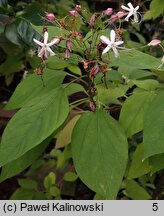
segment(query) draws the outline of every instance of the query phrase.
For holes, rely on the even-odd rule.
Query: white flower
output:
[[[46,58],[47,60],[48,56],[52,56],[55,55],[55,54],[50,47],[54,45],[55,44],[56,44],[61,40],[58,38],[56,38],[52,40],[52,41],[48,43],[48,33],[49,32],[45,31],[44,36],[44,42],[41,42],[37,40],[34,37],[33,40],[36,44],[40,46],[38,49],[38,57],[45,58]]]
[[[111,49],[112,49],[115,55],[115,57],[118,57],[119,55],[117,49],[118,48],[120,47],[117,47],[125,42],[123,41],[119,41],[115,42],[115,35],[116,35],[114,30],[111,30],[110,35],[110,40],[105,36],[100,36],[100,38],[102,42],[103,43],[107,45],[107,47],[103,50],[102,54],[108,53],[107,52]]]
[[[138,18],[138,14],[137,10],[139,9],[139,6],[138,6],[134,8],[132,4],[129,2],[127,5],[129,6],[127,7],[123,5],[120,7],[123,9],[129,12],[128,13],[128,14],[125,19],[127,21],[129,21],[129,19],[132,15],[133,17],[133,23],[138,23],[139,22]]]

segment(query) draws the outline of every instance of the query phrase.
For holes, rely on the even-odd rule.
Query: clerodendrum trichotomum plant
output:
[[[128,21],[132,28],[138,28],[143,19],[138,5],[133,6],[130,2],[126,5],[121,5],[121,11],[115,13],[112,8],[108,8],[104,11],[91,13],[79,4],[64,17],[59,19],[51,13],[46,13],[44,19],[45,26],[30,25],[24,18],[19,24],[18,31],[23,38],[31,30],[30,41],[36,53],[37,64],[35,63],[36,73],[26,75],[25,79],[19,84],[7,105],[5,109],[16,109],[20,108],[8,124],[3,134],[0,147],[0,165],[2,169],[0,180],[2,181],[20,172],[29,166],[45,149],[52,138],[56,138],[56,148],[64,149],[70,146],[73,165],[78,176],[84,184],[96,193],[98,199],[120,199],[126,196],[132,199],[139,198],[138,194],[142,194],[142,199],[150,199],[153,189],[152,182],[153,175],[164,167],[164,102],[164,88],[163,84],[164,78],[164,57],[159,59],[148,54],[153,46],[157,46],[162,49],[162,53],[164,49],[160,40],[154,39],[148,44],[131,43],[126,28]],[[137,191],[133,195],[133,188]]]

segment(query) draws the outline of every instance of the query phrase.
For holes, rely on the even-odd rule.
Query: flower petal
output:
[[[117,58],[119,55],[116,47],[112,47],[115,57]]]
[[[125,10],[130,12],[131,10],[131,9],[123,5],[121,5],[121,8]]]
[[[109,45],[103,50],[102,54],[104,54],[108,52],[111,48],[111,46]]]
[[[53,44],[57,44],[60,40],[61,39],[56,38],[54,39],[46,45],[49,46],[49,47],[55,45]]]
[[[130,1],[128,4],[127,4],[130,9],[134,10],[134,8],[132,4],[131,3]]]
[[[33,40],[37,45],[41,46],[45,45],[43,43],[39,41],[34,38],[33,39]]]
[[[135,13],[133,14],[134,18],[133,21],[134,23],[138,23],[138,17],[137,13]]]
[[[115,41],[115,32],[116,31],[112,30],[111,29],[110,36],[111,43],[114,43]]]
[[[46,30],[44,33],[44,44],[47,44],[48,40],[48,32]]]
[[[107,37],[102,35],[101,37],[100,35],[100,38],[101,42],[107,45],[110,45],[111,43],[111,42]]]
[[[133,12],[129,12],[129,13],[125,18],[126,21],[129,21],[129,19],[133,14]]]
[[[135,12],[139,9],[139,6],[137,6],[134,8]]]
[[[41,57],[41,59],[44,55],[45,50],[43,46],[39,51],[38,56],[39,57]]]
[[[115,42],[115,45],[118,46],[124,43],[124,41],[119,41]]]
[[[49,46],[48,45],[46,50],[50,53],[50,56],[54,56],[55,54]]]

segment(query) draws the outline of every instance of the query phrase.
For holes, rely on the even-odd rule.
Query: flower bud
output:
[[[122,11],[117,12],[116,14],[118,18],[119,19],[120,19],[126,15],[127,15],[127,13]]]
[[[92,101],[90,101],[89,105],[92,112],[94,112],[96,108],[96,106],[94,102]]]
[[[148,45],[149,46],[156,46],[160,44],[162,42],[160,40],[156,39],[152,40]]]
[[[113,9],[111,8],[107,8],[104,12],[105,15],[109,16],[113,13]]]
[[[76,11],[79,12],[81,11],[81,5],[76,5],[75,8]]]
[[[92,27],[94,24],[96,16],[96,13],[94,13],[91,17],[89,22],[89,26]]]
[[[45,18],[49,21],[54,21],[56,17],[55,16],[53,13],[48,13],[46,12]]]
[[[118,16],[115,14],[111,16],[111,19],[114,23],[114,21],[118,20]]]
[[[75,17],[79,16],[78,12],[75,10],[71,10],[70,12],[69,10],[69,14],[72,16],[76,16]]]

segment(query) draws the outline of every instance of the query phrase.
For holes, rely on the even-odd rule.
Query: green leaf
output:
[[[24,20],[22,20],[19,24],[17,28],[18,34],[19,32],[19,35],[22,39],[24,42],[25,43],[30,46],[37,47],[35,43],[33,42],[33,38],[38,39],[36,40],[40,40],[41,36],[32,28],[31,24]]]
[[[49,188],[51,189],[49,191],[52,196],[56,197],[60,196],[60,192],[59,188],[55,187],[57,186],[53,186]]]
[[[154,76],[155,74],[151,72],[146,70],[142,70],[126,66],[122,66],[118,68],[119,73],[120,73],[129,79],[134,79],[132,80],[136,79],[140,79],[146,77],[152,76],[152,75]]]
[[[69,32],[69,31],[66,30],[58,27],[56,26],[48,26],[49,40],[50,38],[50,40],[56,36],[63,36],[71,34]],[[35,31],[36,31],[41,35],[43,35],[43,26],[38,26],[32,25],[33,29],[35,29]]]
[[[162,91],[157,97],[155,101],[153,101],[153,102],[145,114],[144,131],[143,143],[144,145],[144,157],[147,158],[154,155],[164,153],[164,132],[163,134],[164,128],[164,99],[163,101],[164,95],[164,91]]]
[[[22,42],[21,43],[21,39],[17,31],[17,27],[16,23],[12,23],[7,25],[6,24],[5,31],[5,35],[8,40],[15,44],[20,46]]]
[[[140,88],[151,91],[156,89],[160,87],[160,85],[158,81],[153,79],[149,79],[145,80],[132,80],[132,82]]]
[[[18,179],[18,182],[21,187],[25,189],[30,189],[28,190],[32,189],[36,190],[37,188],[37,182],[31,179]]]
[[[68,66],[68,69],[73,73],[77,75],[82,75],[81,72],[80,68],[76,65],[70,64],[72,65]]]
[[[151,167],[151,174],[155,174],[154,173],[159,171],[164,168],[164,153],[160,154],[158,154],[150,157],[149,159],[149,163]]]
[[[5,62],[1,64],[0,69],[0,74],[6,75],[13,74],[13,73],[21,71],[24,67],[23,62],[20,58],[21,57],[12,55],[8,56],[8,57]]]
[[[34,190],[30,190],[22,188],[18,188],[12,195],[10,198],[10,200],[32,200],[35,193],[35,191]]]
[[[143,154],[144,156],[143,149],[143,145],[141,144],[139,145],[138,145],[133,155],[131,164],[129,169],[128,178],[128,179],[132,179],[137,178],[141,176],[150,172],[150,167],[149,162],[148,160],[144,160],[143,162]]]
[[[49,175],[44,178],[44,182],[43,183],[45,188],[49,190],[52,185],[55,185],[56,179],[56,174],[53,172],[51,172],[48,174]]]
[[[119,122],[123,127],[128,137],[129,137],[142,130],[143,130],[144,122],[144,117],[150,105],[156,96],[154,92],[145,91],[143,92],[137,93],[131,96],[127,99],[126,100],[121,110]]]
[[[57,139],[57,141],[55,147],[56,148],[61,148],[69,144],[70,142],[71,144],[71,138],[73,129],[76,123],[80,117],[80,115],[78,115],[76,116],[68,122],[68,123],[63,129],[60,133]]]
[[[72,172],[68,171],[70,172],[66,172],[63,178],[65,181],[70,181],[68,182],[76,181],[78,177],[76,173]]]
[[[50,139],[51,138],[48,138],[39,145],[30,150],[22,156],[19,158],[9,163],[2,167],[2,169],[0,177],[0,182],[1,182],[15,175],[20,173],[21,172],[33,163],[34,160],[42,153],[49,143]]]
[[[64,91],[62,88],[59,88],[47,93],[42,96],[34,98],[34,99],[19,111],[15,114],[6,127],[2,137],[0,148],[0,167],[20,157],[28,151],[33,148],[39,144],[61,126],[62,123],[66,120],[69,110],[68,101]]]
[[[68,161],[71,157],[72,156],[71,153],[70,145],[69,145],[65,146],[65,147],[61,154],[58,155],[57,165],[57,169],[59,169],[59,170],[64,168],[68,162]]]
[[[120,85],[114,86],[111,85],[111,86],[107,84],[108,85],[108,89],[107,90],[103,83],[99,85],[97,85],[98,95],[99,93],[99,99],[102,103],[107,104],[121,104],[121,103],[118,99],[118,98],[123,96],[125,95],[127,90],[128,90],[128,86],[119,84]]]
[[[51,58],[50,56],[46,62],[46,64],[47,68],[55,70],[58,70],[66,68],[69,64],[68,62],[62,59],[59,59],[59,58],[55,56],[51,56]]]
[[[142,187],[136,182],[133,180],[128,180],[126,183],[126,195],[132,199],[135,200],[146,200],[151,199],[151,197],[146,190]]]
[[[46,69],[45,72],[42,77],[43,79],[43,83],[39,75],[34,74],[30,75],[19,84],[14,92],[5,108],[6,109],[13,109],[21,107],[27,104],[28,102],[36,97],[37,97],[49,92],[54,89],[60,86],[63,80],[65,75],[63,72],[64,71],[57,71]],[[43,84],[44,81],[44,86]]]
[[[101,195],[107,199],[115,199],[117,195],[125,171],[128,155],[128,147],[126,138],[124,133],[118,123],[103,110],[99,109],[94,113],[92,112],[85,113],[78,121],[73,131],[72,140],[72,154],[75,167],[78,175],[85,184],[91,189]]]
[[[68,83],[63,85],[68,87],[65,89],[65,91],[67,96],[69,96],[75,93],[80,92],[85,92],[86,94],[86,91],[82,85],[77,83],[72,83],[68,85]]]
[[[125,51],[120,51],[120,56],[119,58],[115,58],[114,55],[111,59],[110,64],[114,66],[127,66],[128,64],[128,67],[138,69],[157,69],[160,64],[161,64],[160,60],[152,56],[142,52],[135,50],[123,50]]]
[[[147,12],[146,13],[144,16],[144,20],[147,19],[151,19],[151,18],[155,19],[161,15],[164,15],[164,1],[162,0],[152,0],[150,6],[150,10]]]

